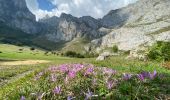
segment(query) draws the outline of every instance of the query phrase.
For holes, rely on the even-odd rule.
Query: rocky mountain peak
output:
[[[60,18],[60,20],[75,21],[78,21],[78,18],[73,16],[70,14],[62,13],[59,18]]]
[[[82,16],[84,17],[80,17],[79,20],[83,22],[90,27],[94,29],[97,29],[101,27],[100,22],[100,21],[90,16]]]
[[[26,4],[25,0],[0,0],[0,20],[4,21],[8,26],[12,26],[11,27],[20,29],[25,32],[30,34],[34,34],[40,32],[41,28],[36,26],[39,26],[35,19],[35,15],[32,14],[27,7]]]

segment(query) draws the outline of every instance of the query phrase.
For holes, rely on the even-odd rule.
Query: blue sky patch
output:
[[[56,6],[52,4],[49,0],[37,0],[39,4],[39,8],[43,10],[51,11],[52,9],[56,8]]]

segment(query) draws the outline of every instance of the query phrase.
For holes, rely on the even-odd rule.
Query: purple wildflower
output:
[[[69,97],[68,95],[67,100],[71,100],[72,99],[70,95]]]
[[[144,78],[148,78],[149,76],[149,72],[141,72],[141,74]]]
[[[51,67],[50,66],[49,71],[54,72],[56,72],[58,69],[58,67]]]
[[[130,74],[125,74],[124,72],[123,77],[124,78],[122,79],[127,80],[131,79],[132,75]]]
[[[76,76],[76,72],[74,71],[69,71],[68,75],[70,79],[71,78],[74,78]]]
[[[80,64],[75,64],[73,65],[75,69],[73,69],[77,72],[84,68],[84,65]]]
[[[108,81],[107,83],[107,87],[109,90],[112,89],[113,85],[114,85],[113,81]]]
[[[63,66],[62,64],[59,68],[60,71],[64,73],[67,72],[68,72],[68,67],[65,63]]]
[[[34,79],[37,80],[38,80],[42,77],[44,73],[42,72],[41,72],[37,74]]]
[[[61,86],[56,86],[53,91],[54,94],[61,94]]]
[[[84,75],[91,75],[93,73],[94,69],[95,68],[91,67],[89,68],[85,71]]]
[[[137,77],[142,81],[144,81],[144,76],[141,74],[137,74]]]
[[[103,73],[106,74],[111,75],[116,73],[116,70],[115,70],[108,68],[104,67],[103,70],[104,70]]]
[[[153,73],[149,73],[149,77],[150,79],[154,79],[156,77],[157,73],[155,70]]]
[[[20,100],[25,100],[27,99],[23,96],[21,96]]]
[[[69,96],[68,95],[67,100],[71,100],[75,98],[76,97]]]
[[[86,96],[85,100],[91,99],[93,95],[93,94],[88,88],[88,93],[85,94]]]

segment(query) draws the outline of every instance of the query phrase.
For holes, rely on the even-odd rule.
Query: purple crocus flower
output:
[[[73,65],[76,71],[77,72],[81,70],[84,66],[85,65],[79,64],[75,64]]]
[[[74,78],[76,76],[76,72],[74,71],[69,71],[68,76],[70,78]]]
[[[86,96],[85,100],[91,99],[93,97],[93,93],[88,89],[88,93],[85,94]]]
[[[69,96],[68,95],[67,100],[71,100],[75,98],[76,97]]]
[[[137,74],[137,77],[142,81],[144,81],[144,76],[141,74]]]
[[[53,91],[54,94],[60,94],[61,92],[61,86],[56,86]]]
[[[141,73],[144,78],[148,78],[149,76],[149,72],[141,72]]]
[[[54,72],[56,72],[58,69],[58,67],[51,67],[50,66],[49,71]]]
[[[34,79],[37,80],[38,80],[42,77],[44,73],[42,72],[41,72],[37,74]]]
[[[149,73],[149,77],[150,79],[154,79],[156,77],[157,73],[157,71],[152,72],[154,73]]]
[[[112,89],[113,85],[114,85],[113,81],[108,81],[107,83],[107,87],[109,90]]]
[[[104,74],[108,74],[109,76],[116,73],[116,70],[115,70],[108,68],[104,67],[103,69],[104,71],[103,72]]]
[[[122,79],[127,80],[131,79],[132,75],[130,74],[125,74],[124,72],[123,77],[124,78]]]
[[[84,75],[91,75],[93,73],[94,69],[95,68],[91,67],[89,68],[85,71]]]
[[[69,97],[68,95],[67,100],[71,100],[72,99],[70,95]]]
[[[64,73],[67,72],[68,72],[68,65],[64,64],[65,65],[61,65],[59,68],[60,71]]]
[[[20,100],[25,100],[27,99],[23,96],[21,96]]]

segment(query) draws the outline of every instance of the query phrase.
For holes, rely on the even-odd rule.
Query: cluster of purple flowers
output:
[[[118,79],[117,79],[111,76],[117,75],[117,71],[110,68],[104,67],[96,67],[90,64],[62,64],[64,65],[56,66],[55,66],[48,68],[48,70],[50,73],[48,80],[49,78],[52,83],[57,83],[57,81],[62,79],[63,81],[62,86],[61,83],[56,85],[57,86],[52,89],[53,94],[56,95],[61,95],[64,90],[64,87],[69,83],[70,85],[74,83],[76,80],[77,79],[82,77],[83,78],[81,79],[91,78],[92,81],[91,82],[92,86],[97,86],[99,82],[101,82],[102,81],[104,85],[108,90],[109,91],[113,89],[117,84]],[[143,81],[146,79],[152,79],[156,78],[157,74],[157,72],[155,71],[153,72],[142,72],[138,74],[132,74],[124,73],[122,79],[121,77],[121,81],[126,81],[131,79],[134,77],[141,81]],[[91,97],[95,96],[88,88],[88,92],[86,94],[85,92],[86,99],[91,99]],[[44,72],[41,72],[37,74],[35,78],[37,80],[43,76],[44,74]],[[68,96],[67,100],[72,100],[70,99],[75,98],[71,96]],[[73,83],[70,82],[70,80],[73,80]],[[22,97],[22,100],[24,100],[24,97]],[[81,77],[76,77],[80,75]],[[93,77],[88,77],[91,76]]]
[[[137,76],[137,77],[140,81],[144,81],[146,79],[151,79],[151,80],[155,78],[156,78],[157,74],[157,71],[152,72],[148,72],[144,71],[145,72],[141,72],[140,74],[135,75],[129,74],[125,74],[124,72],[123,77],[124,80],[128,80],[132,78],[132,76]]]
[[[41,72],[39,73],[35,76],[34,80],[39,80],[44,74],[45,73]]]
[[[131,79],[132,75],[133,74],[127,74],[123,73],[123,78],[124,80],[128,80]]]
[[[143,81],[147,78],[151,79],[151,80],[155,78],[156,78],[157,74],[157,72],[155,70],[153,73],[149,72],[143,72],[139,74],[137,74],[137,77],[142,81]]]

